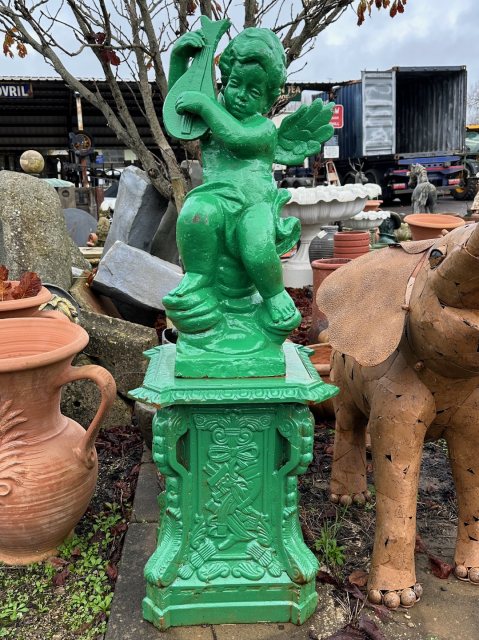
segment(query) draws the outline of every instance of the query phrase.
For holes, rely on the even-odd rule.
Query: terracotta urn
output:
[[[0,322],[0,561],[9,564],[25,564],[41,560],[55,553],[56,548],[71,532],[85,511],[93,493],[97,476],[97,456],[94,443],[102,420],[115,398],[116,385],[110,373],[97,365],[71,367],[72,358],[88,344],[88,334],[78,325],[51,316],[44,318],[40,317],[5,319]],[[101,393],[100,408],[86,431],[78,423],[60,414],[61,389],[64,384],[80,379],[90,379],[99,386]]]
[[[343,231],[336,234],[334,238],[334,257],[339,258],[347,258],[354,259],[369,252],[370,248],[370,233],[366,231]]]
[[[443,230],[448,231],[465,224],[465,220],[457,216],[437,213],[432,214],[424,213],[406,215],[404,220],[409,226],[413,240],[420,240],[431,239],[441,237]]]
[[[316,300],[317,293],[319,288],[326,278],[330,274],[343,265],[351,261],[349,258],[324,258],[313,261],[311,265],[313,273],[313,291],[312,314],[311,325],[309,331],[309,339],[311,343],[316,343],[318,339],[319,334],[327,328],[328,324],[327,318],[324,314],[318,307]]]
[[[34,315],[38,310],[40,306],[50,301],[52,297],[51,293],[47,288],[42,286],[41,290],[35,296],[9,300],[0,300],[0,319],[9,318],[28,317]],[[12,285],[17,285],[19,281],[14,281],[10,281]]]

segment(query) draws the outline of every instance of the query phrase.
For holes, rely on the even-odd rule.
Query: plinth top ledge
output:
[[[310,360],[308,348],[290,343],[283,344],[286,366],[286,375],[281,377],[243,378],[229,378],[225,379],[211,378],[180,378],[174,376],[176,345],[168,345],[158,346],[143,353],[151,360],[142,386],[129,392],[132,398],[160,407],[165,407],[171,405],[205,403],[211,404],[246,403],[271,403],[294,402],[306,404],[312,402],[322,402],[338,394],[339,388],[323,382]]]

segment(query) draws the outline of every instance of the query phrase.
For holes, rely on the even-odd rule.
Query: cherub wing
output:
[[[302,164],[305,158],[319,152],[322,143],[328,140],[333,135],[334,129],[329,123],[331,119],[335,104],[331,101],[325,105],[321,99],[317,99],[309,106],[303,105],[295,112],[283,119],[278,132],[278,143],[275,153],[275,162],[289,166]]]

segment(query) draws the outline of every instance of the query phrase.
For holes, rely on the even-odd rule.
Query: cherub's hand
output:
[[[186,33],[177,40],[172,50],[172,55],[178,55],[182,57],[190,57],[194,56],[197,50],[202,49],[205,45],[204,35],[201,30]]]
[[[204,106],[205,102],[205,95],[198,91],[186,91],[181,93],[175,104],[175,108],[178,113],[181,114],[185,112],[190,112],[200,114]]]

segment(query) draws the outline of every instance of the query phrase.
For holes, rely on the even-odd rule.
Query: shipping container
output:
[[[407,186],[408,165],[418,162],[426,166],[429,178],[440,191],[449,190],[460,180],[464,148],[467,96],[467,72],[465,66],[449,67],[398,67],[383,71],[362,71],[361,80],[334,85],[335,101],[344,107],[344,121],[343,128],[335,130],[340,157],[333,159],[343,182],[354,181],[355,174],[350,165],[361,166],[368,179],[382,184],[384,197],[410,192]],[[326,99],[323,93],[316,96]]]

